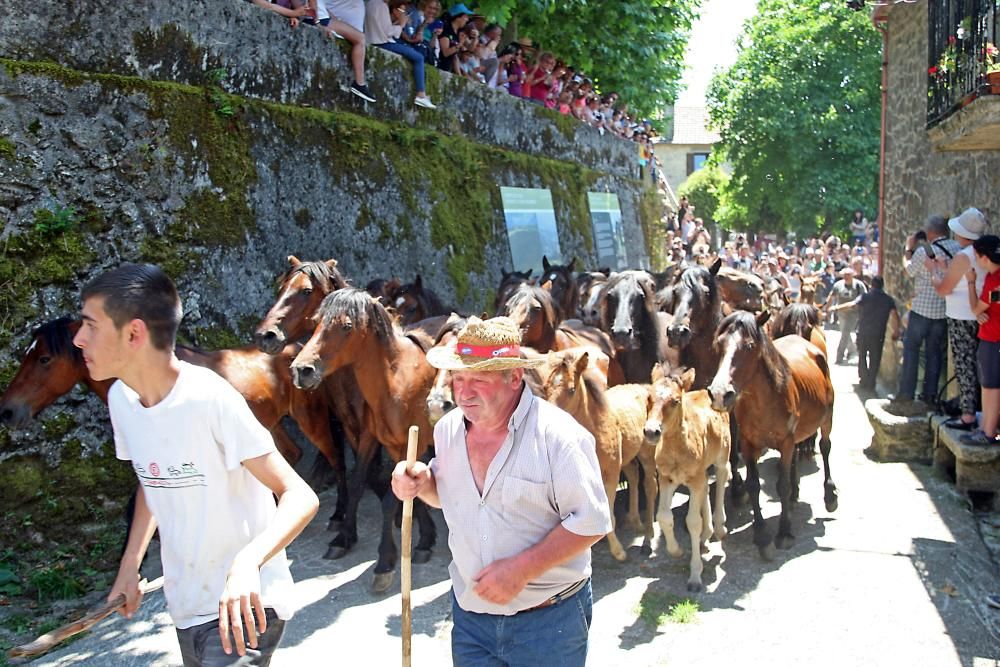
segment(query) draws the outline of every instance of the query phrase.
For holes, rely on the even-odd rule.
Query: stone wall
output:
[[[622,209],[631,266],[649,261],[645,230],[657,216],[655,191],[636,179],[636,146],[507,95],[432,71],[427,86],[440,111],[417,110],[412,104],[411,70],[400,58],[374,49],[368,53],[369,82],[381,102],[365,106],[345,90],[351,78],[342,48],[308,27],[292,32],[277,16],[241,2],[117,3],[95,11],[89,2],[42,0],[0,23],[0,387],[6,387],[35,324],[76,310],[80,286],[98,272],[127,259],[160,262],[177,280],[186,311],[183,338],[210,349],[242,343],[273,299],[273,282],[292,253],[303,259],[337,258],[341,270],[359,286],[378,276],[422,277],[448,303],[474,313],[491,303],[501,267],[512,268],[498,186],[543,187],[551,189],[563,253],[592,264],[594,256],[586,191],[616,192]],[[56,463],[69,442],[100,465],[112,465],[105,411],[94,398],[79,390],[49,410],[41,424],[19,434],[0,429],[0,486],[6,486],[8,472],[26,479],[24,464]]]
[[[995,230],[1000,229],[1000,151],[940,151],[932,142],[926,126],[927,108],[927,86],[928,18],[926,3],[909,4],[899,3],[888,9],[889,49],[885,219],[883,241],[884,255],[883,268],[887,289],[900,305],[907,305],[912,295],[912,286],[902,267],[903,245],[907,236],[920,228],[928,216],[934,214],[953,216],[969,206],[975,206],[984,212]],[[895,371],[890,362],[896,355],[885,355],[882,376],[888,387],[895,387]],[[995,100],[974,100],[973,105],[988,103]]]

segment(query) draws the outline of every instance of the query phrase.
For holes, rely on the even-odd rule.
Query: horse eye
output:
[[[304,288],[300,291],[303,295],[308,297],[312,294],[313,290],[312,288]]]
[[[346,321],[341,324],[343,325],[342,326],[343,330],[348,331],[352,330],[354,324],[350,321]]]
[[[39,359],[39,363],[43,365],[46,365],[50,363],[51,359],[52,358],[48,356],[44,356]]]

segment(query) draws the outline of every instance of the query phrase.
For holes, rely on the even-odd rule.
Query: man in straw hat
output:
[[[927,267],[933,273],[932,283],[938,295],[944,297],[949,340],[955,372],[958,381],[960,416],[944,423],[947,427],[959,430],[972,431],[977,426],[976,414],[980,386],[977,365],[978,330],[979,325],[969,303],[966,282],[963,278],[968,271],[975,269],[977,293],[981,292],[987,271],[976,264],[973,243],[985,233],[987,226],[986,219],[980,211],[974,208],[970,208],[948,221],[948,225],[959,248],[950,259],[945,252],[936,255],[934,260],[926,259]]]
[[[841,279],[834,283],[827,298],[824,308],[829,309],[835,300],[837,305],[851,303],[867,292],[867,288],[861,280],[855,280],[855,271],[848,266],[841,271]],[[857,353],[857,348],[853,338],[858,322],[858,313],[854,310],[841,310],[838,314],[841,336],[837,350],[836,359],[837,364],[846,363],[849,357]]]
[[[521,356],[519,328],[506,316],[484,320],[473,317],[459,334],[455,348],[433,348],[426,357],[433,367],[450,371],[456,407],[436,425],[434,435],[435,457],[428,466],[418,462],[408,472],[404,461],[393,472],[392,489],[403,500],[417,496],[430,505],[442,508],[449,530],[453,608],[452,654],[455,665],[483,664],[534,665],[541,664],[584,665],[592,610],[590,547],[611,529],[610,514],[597,463],[594,439],[570,415],[534,395],[523,381],[524,370],[543,362]]]

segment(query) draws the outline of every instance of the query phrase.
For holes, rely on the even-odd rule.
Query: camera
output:
[[[994,290],[990,292],[990,303],[1000,303],[1000,290]]]

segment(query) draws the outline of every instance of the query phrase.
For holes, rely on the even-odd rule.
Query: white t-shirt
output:
[[[967,280],[964,274],[958,281],[951,292],[945,296],[946,316],[952,319],[968,321],[973,321],[977,318],[972,312],[969,302]],[[957,253],[954,258],[964,254],[969,260],[976,273],[976,293],[981,295],[986,274],[978,265],[972,245],[968,245]]]
[[[240,462],[276,451],[271,435],[254,417],[243,397],[214,371],[180,362],[180,372],[173,388],[163,400],[148,409],[141,404],[138,394],[122,381],[115,382],[109,391],[108,401],[118,458],[132,462],[148,505],[159,527],[165,592],[169,611],[177,629],[183,629],[218,619],[218,605],[232,561],[238,552],[269,525],[277,509],[272,494]],[[267,562],[260,570],[262,602],[284,620],[293,613],[292,581],[284,550]]]
[[[317,4],[317,19],[321,21],[327,18],[333,18],[351,26],[360,32],[364,33],[365,7],[363,0],[319,0]]]

